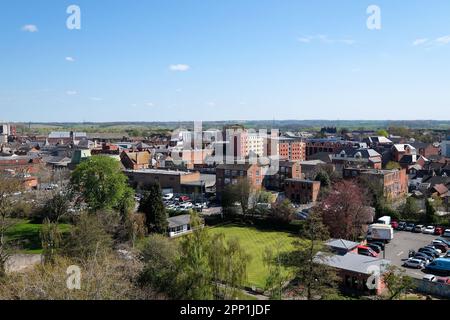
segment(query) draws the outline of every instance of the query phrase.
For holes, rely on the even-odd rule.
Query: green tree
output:
[[[151,234],[146,241],[143,249],[142,250],[142,260],[144,264],[144,268],[139,277],[139,281],[141,285],[148,286],[159,293],[164,294],[175,299],[178,295],[176,284],[177,272],[177,261],[179,257],[179,250],[177,242],[171,240],[165,236],[158,234]]]
[[[389,134],[385,129],[381,129],[377,131],[376,134],[378,136],[382,136],[387,138],[389,135]]]
[[[47,217],[43,223],[40,231],[40,235],[43,251],[44,263],[54,263],[56,256],[61,245],[62,239],[62,234],[57,223],[55,222],[51,222]]]
[[[399,163],[394,161],[390,161],[386,164],[385,168],[388,170],[401,169],[401,167]]]
[[[168,217],[162,198],[160,186],[157,184],[155,184],[150,186],[144,194],[139,207],[139,211],[145,214],[146,218],[146,224],[149,232],[154,232],[163,234],[167,232],[168,224],[167,218]]]
[[[389,293],[387,299],[391,300],[400,299],[402,294],[408,293],[407,292],[414,287],[413,286],[412,278],[406,275],[404,270],[400,269],[399,267],[393,266],[389,266],[387,270],[383,275],[383,281],[385,284]]]
[[[405,204],[401,206],[401,211],[400,209],[401,217],[404,219],[416,220],[420,219],[420,209],[418,205],[417,206],[417,201],[412,197],[408,197],[406,200]]]
[[[202,222],[198,215],[192,212],[191,215],[191,226],[194,231],[190,234],[185,236],[182,240],[180,246],[180,258],[178,262],[178,276],[177,287],[182,299],[191,300],[209,300],[213,298],[213,281],[211,269],[209,262],[209,248],[210,238],[206,229],[202,227]]]
[[[425,205],[426,211],[425,220],[426,218],[426,223],[432,224],[436,222],[436,210],[433,204],[430,199],[426,199]]]
[[[283,290],[284,286],[289,279],[283,268],[283,259],[281,251],[281,244],[277,243],[274,251],[271,247],[267,247],[263,254],[263,262],[269,271],[266,280],[265,289],[269,294],[270,300],[281,300],[283,296]]]
[[[294,207],[293,207],[291,202],[287,199],[286,199],[282,201],[283,202],[273,204],[271,209],[270,211],[271,217],[272,217],[277,220],[284,223],[288,223],[292,221],[294,219],[295,211]]]
[[[67,214],[70,207],[70,202],[69,197],[67,193],[63,192],[64,193],[56,193],[45,203],[43,211],[43,216],[44,220],[47,219],[51,222],[58,222],[61,217]]]
[[[300,234],[303,239],[294,242],[295,249],[288,257],[288,266],[294,267],[295,272],[300,284],[299,293],[305,296],[309,300],[314,299],[317,297],[326,298],[327,295],[335,293],[336,281],[337,277],[335,271],[324,263],[328,257],[327,249],[322,243],[330,237],[327,229],[322,222],[322,218],[319,213],[313,211],[303,225]]]
[[[213,294],[216,299],[220,299],[231,300],[239,298],[239,294],[247,279],[247,266],[251,259],[251,258],[240,245],[238,239],[232,238],[234,239],[225,240],[225,234],[217,234],[212,237],[210,246],[209,247],[209,262],[213,284]]]
[[[79,195],[79,199],[85,202],[89,206],[89,211],[94,212],[103,209],[120,209],[126,199],[133,193],[129,191],[128,180],[121,170],[120,166],[120,162],[112,158],[104,156],[94,156],[78,165],[71,175],[71,187],[73,192]]]
[[[111,252],[113,243],[111,235],[106,232],[103,224],[97,215],[90,215],[83,213],[78,219],[75,225],[72,229],[70,235],[66,240],[64,247],[64,253],[71,257],[77,258],[83,260],[95,257],[103,257]]]
[[[320,170],[316,175],[314,179],[316,181],[322,182],[321,183],[321,188],[326,188],[330,186],[331,184],[331,180],[329,174],[325,171],[324,170]]]

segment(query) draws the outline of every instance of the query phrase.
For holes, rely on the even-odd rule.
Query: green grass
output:
[[[18,246],[20,253],[31,254],[38,254],[42,252],[42,249],[40,237],[40,231],[42,227],[42,224],[37,224],[32,222],[28,220],[17,220],[14,225],[9,228],[6,233],[7,240]],[[59,226],[61,233],[67,233],[70,229],[70,225],[66,224],[60,224]]]
[[[227,239],[233,238],[237,238],[242,246],[252,258],[248,266],[248,285],[260,288],[264,288],[266,279],[268,275],[268,271],[263,262],[263,254],[267,247],[272,247],[274,251],[275,251],[279,244],[280,252],[288,252],[293,250],[293,242],[296,237],[290,233],[286,232],[275,231],[258,229],[253,227],[234,224],[215,227],[210,229],[210,234],[214,234],[223,233]]]

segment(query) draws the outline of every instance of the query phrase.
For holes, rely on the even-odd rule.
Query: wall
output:
[[[450,285],[445,284],[441,283],[437,283],[433,282],[425,281],[421,279],[413,279],[414,285],[416,286],[416,290],[421,293],[426,294],[433,295],[441,297],[450,298]]]

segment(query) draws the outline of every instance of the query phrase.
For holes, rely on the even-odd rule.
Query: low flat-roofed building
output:
[[[385,273],[391,262],[388,260],[361,255],[352,252],[342,255],[324,254],[326,253],[319,252],[315,258],[315,262],[324,264],[335,269],[340,280],[341,289],[346,289],[366,294],[378,295],[383,293],[386,287],[382,280],[382,277],[375,277],[375,288],[369,288],[367,284],[369,279],[375,272],[381,275]]]
[[[174,193],[181,193],[181,186],[186,183],[200,181],[201,176],[199,172],[178,171],[172,170],[150,169],[142,169],[138,170],[126,170],[124,171],[129,179],[131,185],[136,188],[144,188],[147,186],[155,184],[159,184],[162,189],[170,190]]]

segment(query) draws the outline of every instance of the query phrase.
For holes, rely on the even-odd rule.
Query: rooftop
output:
[[[317,263],[323,263],[327,265],[338,269],[351,271],[363,274],[369,275],[373,273],[373,268],[378,267],[382,272],[392,263],[388,260],[361,255],[354,253],[348,253],[344,255],[327,255],[321,252],[316,255],[315,259]]]

